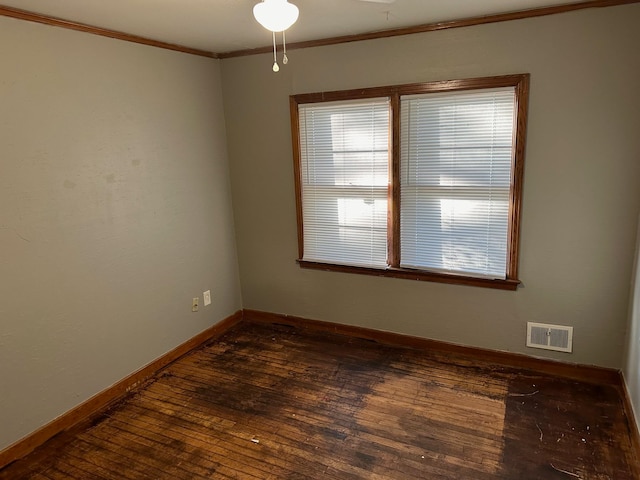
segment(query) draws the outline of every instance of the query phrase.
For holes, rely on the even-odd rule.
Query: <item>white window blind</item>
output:
[[[509,219],[509,206],[515,111],[515,87],[472,91],[402,96],[401,104],[401,267],[415,268],[493,278],[505,278],[506,272]]]
[[[389,176],[389,127],[390,123],[389,102],[387,98],[299,105],[299,116],[304,248],[303,260],[374,267],[385,267],[387,263],[387,196]]]

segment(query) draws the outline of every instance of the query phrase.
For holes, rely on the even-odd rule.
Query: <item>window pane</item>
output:
[[[515,109],[515,88],[509,87],[458,93],[444,93],[406,96],[401,99],[401,266],[498,278],[506,278],[509,207]]]
[[[376,99],[357,102],[343,102],[299,105],[304,246],[304,260],[381,267],[387,265],[387,197],[389,161],[389,104],[387,99]]]

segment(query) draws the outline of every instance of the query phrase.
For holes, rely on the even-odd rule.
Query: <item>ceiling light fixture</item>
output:
[[[288,59],[286,53],[286,49],[285,30],[292,26],[297,20],[299,13],[298,7],[290,3],[286,0],[264,0],[253,7],[253,13],[255,18],[263,27],[272,32],[274,52],[274,58],[273,71],[278,73],[279,69],[276,54],[276,43],[275,32],[282,32],[283,36],[283,64],[288,64]]]

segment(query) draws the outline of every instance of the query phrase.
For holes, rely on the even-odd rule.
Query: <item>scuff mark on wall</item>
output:
[[[16,236],[17,236],[24,241],[30,243],[31,241],[20,233],[17,229],[10,227],[4,226],[0,226],[0,230],[9,230],[14,232]]]

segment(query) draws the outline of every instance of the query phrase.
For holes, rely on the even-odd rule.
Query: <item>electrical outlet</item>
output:
[[[199,303],[199,297],[195,297],[193,298],[192,307],[192,312],[196,312],[198,311]]]
[[[211,304],[211,294],[210,290],[206,290],[208,291],[203,292],[203,296],[204,306],[207,306]]]

